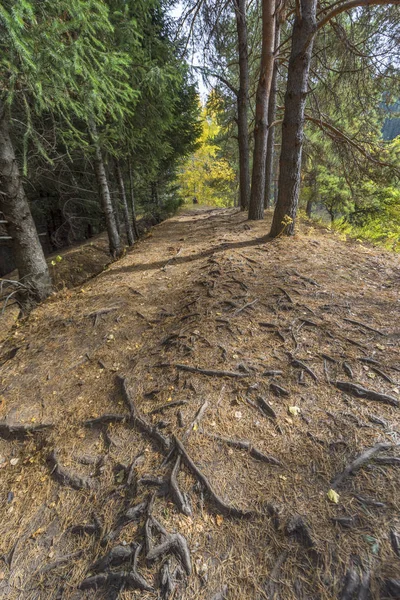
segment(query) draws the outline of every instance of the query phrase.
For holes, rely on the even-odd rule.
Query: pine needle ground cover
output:
[[[396,598],[400,584],[399,391],[400,380],[398,283],[400,271],[399,256],[340,239],[329,231],[302,223],[298,234],[288,240],[265,240],[266,222],[248,224],[244,215],[230,209],[186,211],[158,226],[125,257],[77,288],[60,292],[38,307],[24,324],[12,331],[1,349],[0,480],[1,513],[0,534],[0,596],[11,600],[109,598],[258,599],[279,597],[286,600],[347,598],[369,591],[371,598]]]

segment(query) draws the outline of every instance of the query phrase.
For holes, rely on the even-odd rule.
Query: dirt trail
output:
[[[368,598],[400,598],[400,452],[399,257],[354,243],[347,243],[325,230],[302,224],[298,235],[288,240],[265,241],[266,222],[247,223],[244,215],[231,210],[199,210],[185,212],[154,228],[128,255],[79,289],[62,291],[38,308],[24,324],[14,330],[0,350],[0,558],[0,598],[27,600],[116,598],[233,599],[297,599]],[[13,428],[16,424],[35,429],[40,424],[52,424],[52,428],[28,433]],[[85,421],[112,414],[104,423],[85,427]],[[93,564],[118,545],[118,556]],[[331,487],[339,496],[337,505],[326,496]],[[174,446],[175,436],[184,444],[183,455]],[[136,543],[143,544],[136,563],[133,558]],[[251,441],[247,448],[237,447],[236,440]],[[129,397],[124,396],[121,377],[125,380]],[[382,442],[372,453],[357,457]],[[86,580],[100,571],[104,576]]]

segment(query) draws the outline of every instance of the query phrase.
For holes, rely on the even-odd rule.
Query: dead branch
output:
[[[62,485],[70,487],[77,490],[84,489],[90,489],[93,485],[90,479],[81,477],[75,474],[71,473],[60,464],[57,458],[56,451],[54,450],[48,457],[48,462],[51,470],[51,474],[56,481]]]
[[[377,444],[361,453],[357,458],[346,466],[344,470],[335,477],[332,483],[332,488],[336,488],[350,475],[361,468],[365,464],[370,461],[373,456],[379,452],[386,449],[392,448],[392,443],[383,442]]]
[[[399,401],[394,397],[371,390],[350,382],[337,381],[334,384],[337,388],[354,396],[358,398],[375,401],[383,403],[388,404],[395,407],[399,407]]]

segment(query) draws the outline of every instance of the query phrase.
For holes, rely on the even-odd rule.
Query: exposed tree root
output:
[[[125,421],[127,416],[118,414],[108,413],[92,419],[87,420],[83,423],[85,427],[97,427],[114,423],[119,423]]]
[[[202,431],[202,433],[211,439],[227,444],[227,445],[238,449],[242,449],[247,451],[249,455],[257,460],[270,464],[277,466],[282,466],[282,463],[277,459],[271,456],[265,454],[253,447],[249,441],[243,440],[235,440],[212,434]]]
[[[314,549],[316,545],[312,537],[311,531],[309,526],[301,515],[294,515],[288,522],[286,526],[286,530],[289,535],[294,535],[297,539],[301,545],[303,545],[307,549]]]
[[[117,376],[117,380],[120,386],[123,398],[130,412],[130,416],[131,422],[154,441],[159,444],[164,451],[169,451],[171,443],[170,439],[161,434],[158,430],[146,421],[140,414],[135,406],[127,388],[126,379],[120,376]]]
[[[345,577],[344,586],[343,590],[340,597],[340,600],[352,600],[355,593],[359,590],[360,584],[360,578],[357,572],[354,567],[350,567],[347,572]]]
[[[243,511],[227,504],[219,497],[206,477],[195,464],[180,441],[174,435],[174,440],[177,448],[184,462],[187,467],[201,484],[206,488],[215,506],[223,515],[242,518],[248,518],[256,515],[255,511]]]
[[[23,439],[30,435],[43,432],[44,431],[52,429],[55,425],[51,424],[25,425],[20,424],[12,425],[9,424],[4,421],[0,421],[0,438],[7,440],[18,440]]]
[[[366,450],[358,456],[355,460],[348,464],[344,470],[335,477],[332,483],[332,488],[338,487],[347,477],[359,469],[371,459],[374,455],[383,450],[386,450],[392,447],[392,443],[379,443],[374,446]]]
[[[352,395],[358,398],[375,401],[381,402],[395,407],[399,407],[400,403],[397,399],[391,396],[384,394],[365,388],[360,385],[349,382],[340,381],[336,381],[334,385],[339,389]]]
[[[356,320],[345,318],[344,317],[344,321],[348,322],[355,325],[362,327],[365,329],[378,334],[382,336],[386,336],[386,334],[372,327],[371,326]]]
[[[176,555],[180,560],[184,568],[187,575],[191,575],[192,568],[190,554],[186,539],[180,534],[167,534],[167,538],[158,545],[151,548],[147,554],[146,559],[148,562],[152,562],[161,556],[172,553]]]
[[[285,396],[289,396],[290,394],[290,392],[281,386],[277,384],[272,382],[269,387],[270,387],[270,389],[274,394],[275,396],[280,397]]]
[[[222,370],[211,370],[198,368],[187,365],[179,364],[169,365],[167,366],[175,366],[179,370],[210,376],[240,378],[247,377],[250,375],[247,373],[226,371]]]
[[[109,542],[115,539],[126,525],[131,522],[138,521],[145,512],[148,506],[148,501],[144,501],[129,509],[120,516],[116,525],[114,529],[107,534],[102,540],[102,545],[105,545]]]
[[[169,402],[171,403],[164,404],[153,409],[148,413],[148,415],[152,415],[160,413],[162,413],[166,410],[180,406],[182,406],[188,404],[188,402],[183,400],[178,400],[180,401]]]
[[[75,535],[93,535],[97,538],[101,537],[103,529],[102,523],[96,515],[93,515],[93,523],[84,524],[73,526],[68,530]]]
[[[291,362],[292,366],[299,368],[305,371],[314,381],[318,382],[318,378],[314,371],[304,363],[301,361],[297,359],[292,359]]]
[[[181,512],[187,516],[192,516],[192,512],[190,504],[188,500],[185,495],[181,491],[178,484],[177,477],[179,471],[181,460],[181,456],[179,453],[176,459],[175,464],[172,470],[170,478],[170,493],[172,498],[174,502]]]
[[[83,478],[75,474],[71,473],[64,467],[60,464],[57,458],[55,449],[48,457],[48,462],[51,470],[51,474],[56,481],[62,485],[70,487],[77,490],[82,489],[89,489],[93,487],[93,482],[88,478]]]
[[[89,571],[94,572],[100,572],[104,571],[110,567],[115,566],[119,566],[124,563],[132,559],[137,548],[137,544],[133,545],[129,545],[125,546],[121,545],[118,545],[113,548],[104,556],[95,562],[89,569]]]

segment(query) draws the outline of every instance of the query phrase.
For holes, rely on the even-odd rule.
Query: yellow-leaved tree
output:
[[[219,156],[220,152],[217,137],[220,131],[220,127],[217,123],[216,115],[211,110],[204,108],[202,112],[203,127],[198,150],[184,161],[178,170],[177,180],[181,190],[181,194],[184,199],[185,203],[192,203],[195,199],[198,204],[225,207],[234,206],[237,195],[237,181],[235,173],[227,160]]]

